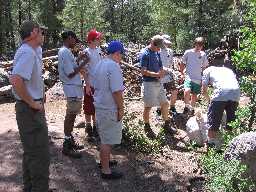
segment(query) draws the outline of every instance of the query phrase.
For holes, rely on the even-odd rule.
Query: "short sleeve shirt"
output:
[[[44,84],[42,74],[42,51],[41,47],[34,49],[30,46],[28,44],[24,43],[19,48],[16,52],[13,63],[14,67],[12,73],[18,75],[24,79],[24,82],[28,92],[30,96],[34,99],[40,99],[44,97]],[[19,100],[21,100],[21,99],[16,93],[14,89],[13,88],[13,93],[15,98]]]
[[[75,68],[78,67],[76,60],[71,50],[64,46],[59,50],[58,55],[58,67],[59,77],[61,81],[63,84],[64,94],[65,92],[66,97],[77,97],[82,98],[83,95],[82,82],[81,78],[79,73],[74,76],[75,77],[69,78],[68,75],[72,73],[73,73]]]
[[[112,94],[115,92],[124,90],[123,79],[122,71],[119,64],[109,58],[104,58],[96,67],[94,75],[95,75],[95,80],[93,84],[94,90],[95,88],[94,97],[94,104],[96,108],[114,111],[117,111],[117,106],[115,102]]]
[[[141,67],[149,71],[158,73],[163,67],[162,62],[160,56],[160,54],[151,50],[148,48],[146,48],[142,53],[140,63]],[[149,81],[147,82],[154,81],[159,81],[159,79],[154,77],[143,76],[143,81]]]
[[[219,67],[211,66],[204,70],[203,74],[202,83],[202,84],[208,86],[206,85],[211,84],[213,86],[214,90],[212,96],[211,96],[213,101],[229,101],[227,100],[235,101],[239,101],[240,95],[240,90],[238,80],[237,82],[236,76],[232,70],[226,67]]]
[[[182,61],[186,66],[186,79],[187,79],[199,84],[201,83],[202,73],[202,68],[204,68],[208,66],[208,62],[206,54],[203,51],[197,52],[193,49],[192,49],[185,51],[185,52],[183,56]]]
[[[161,48],[160,55],[163,67],[168,68],[172,68],[173,66],[173,53],[172,49],[166,48],[162,49]],[[168,74],[164,76],[162,80],[161,78],[161,82],[163,83],[167,83],[171,81],[171,79],[170,74]]]
[[[83,51],[87,53],[88,53],[90,61],[89,59],[89,62],[87,66],[89,67],[87,68],[89,75],[89,80],[92,85],[93,77],[93,75],[96,67],[98,63],[102,60],[102,53],[100,48],[94,48],[96,49],[88,48]]]

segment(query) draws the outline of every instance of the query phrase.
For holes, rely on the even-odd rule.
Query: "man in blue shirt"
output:
[[[162,79],[166,73],[163,69],[162,62],[159,53],[160,49],[164,47],[164,40],[162,36],[158,35],[152,37],[150,44],[143,52],[141,56],[141,72],[143,76],[143,81],[142,92],[144,103],[144,111],[143,115],[144,123],[144,128],[146,135],[150,138],[155,138],[155,135],[150,126],[149,117],[150,111],[152,107],[160,106],[162,114],[163,120],[165,121],[164,126],[165,133],[169,132],[174,133],[176,130],[170,128],[170,121],[168,115],[168,110],[169,104],[166,96],[166,92],[163,86],[160,81],[161,77]]]

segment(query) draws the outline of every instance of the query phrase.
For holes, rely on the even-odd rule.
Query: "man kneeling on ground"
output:
[[[219,130],[224,110],[226,111],[227,118],[226,125],[226,130],[231,130],[231,127],[227,124],[236,119],[235,118],[235,112],[238,106],[238,102],[240,97],[240,90],[239,85],[234,72],[230,69],[224,66],[224,56],[221,56],[218,60],[218,65],[209,67],[203,71],[202,86],[202,92],[210,103],[207,116],[208,120],[208,129],[209,127],[208,136],[208,144],[212,145],[213,144],[219,148],[220,144],[217,138],[217,134]],[[213,86],[213,92],[211,102],[207,92],[209,83]]]

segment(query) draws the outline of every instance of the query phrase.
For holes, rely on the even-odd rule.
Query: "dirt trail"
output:
[[[150,156],[132,153],[121,147],[115,147],[115,157],[119,162],[118,168],[125,173],[124,179],[116,181],[105,181],[100,178],[100,172],[96,165],[95,161],[98,155],[97,148],[98,147],[85,141],[85,136],[84,129],[75,129],[75,135],[79,138],[79,142],[85,144],[85,149],[83,152],[83,158],[78,160],[74,160],[62,155],[61,151],[63,134],[63,124],[65,109],[65,102],[61,100],[49,103],[46,103],[46,111],[49,129],[49,135],[51,138],[51,149],[50,186],[54,191],[63,192],[154,192],[197,191],[203,191],[202,187],[199,183],[191,185],[191,181],[200,177],[200,169],[197,163],[198,154],[194,152],[190,152],[185,150],[173,150],[166,147],[165,155]],[[16,192],[21,191],[22,187],[21,167],[22,149],[16,124],[14,108],[14,103],[0,104],[0,192]],[[78,121],[84,118],[81,115]]]

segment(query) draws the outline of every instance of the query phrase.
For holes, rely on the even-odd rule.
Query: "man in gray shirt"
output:
[[[15,107],[16,111],[16,116],[20,137],[24,152],[23,157],[23,176],[24,192],[47,192],[49,187],[49,171],[50,157],[49,152],[48,129],[46,122],[44,106],[43,104],[44,98],[44,85],[42,77],[42,55],[41,46],[44,40],[43,31],[41,27],[36,23],[32,21],[25,21],[22,25],[20,31],[20,35],[23,42],[17,51],[14,58],[14,68],[10,77],[10,81],[13,86],[13,92],[16,99],[16,103]]]
[[[211,96],[211,100],[208,111],[208,122],[209,132],[208,130],[209,143],[218,144],[216,138],[221,122],[222,116],[225,109],[227,117],[226,125],[226,129],[229,130],[232,128],[227,124],[236,119],[235,118],[235,112],[238,106],[238,102],[240,97],[240,90],[238,82],[236,76],[232,70],[224,66],[224,56],[220,56],[221,58],[214,59],[220,63],[216,63],[217,66],[213,66],[209,67],[203,71],[202,86],[202,92],[205,96],[208,101],[210,101],[207,90],[209,84],[213,86],[213,92]]]
[[[63,154],[75,158],[81,158],[81,154],[78,150],[85,148],[77,144],[74,139],[72,134],[76,115],[80,113],[82,105],[83,87],[80,73],[85,73],[84,68],[85,64],[89,61],[88,57],[84,54],[80,54],[76,60],[73,54],[70,49],[74,48],[78,40],[76,34],[71,31],[66,31],[62,33],[63,45],[60,49],[58,53],[58,70],[60,79],[63,84],[63,88],[67,101],[67,106],[65,118],[64,123],[64,131],[65,137],[63,145],[63,151],[62,149]]]
[[[101,143],[100,148],[100,159],[102,167],[102,171],[101,175],[103,179],[117,179],[122,177],[121,173],[111,170],[110,168],[111,160],[110,162],[111,147],[112,145],[121,143],[122,133],[122,119],[124,114],[123,93],[124,88],[123,84],[123,80],[122,71],[120,65],[121,59],[124,52],[124,48],[122,43],[118,41],[111,41],[108,46],[108,56],[101,61],[96,67],[93,77],[96,77],[93,81],[93,86],[95,90],[94,97],[94,102],[96,114],[97,125]]]

